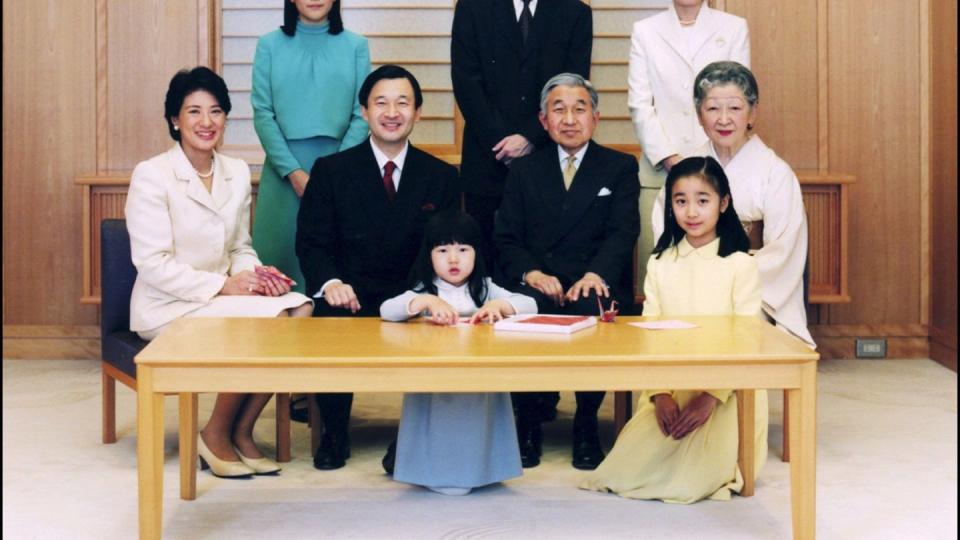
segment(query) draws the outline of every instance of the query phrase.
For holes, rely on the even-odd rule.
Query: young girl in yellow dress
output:
[[[665,191],[670,197],[664,219],[664,230],[648,262],[644,288],[644,315],[679,317],[687,315],[738,315],[759,316],[761,309],[760,277],[756,260],[748,254],[749,241],[734,210],[728,181],[720,164],[711,157],[691,157],[676,163],[667,177]],[[738,435],[736,395],[729,389],[659,390],[643,392],[639,400],[638,411],[621,433],[608,457],[579,486],[585,489],[613,492],[625,497],[687,504],[706,498],[725,500],[742,488],[743,480],[737,465]],[[767,457],[767,393],[761,390],[756,393],[756,459],[757,473]]]

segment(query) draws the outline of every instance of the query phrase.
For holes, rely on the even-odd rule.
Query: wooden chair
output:
[[[136,368],[133,358],[148,344],[129,328],[129,312],[131,293],[137,274],[131,258],[130,241],[125,221],[120,219],[106,219],[101,222],[101,324],[102,412],[102,443],[107,444],[116,442],[116,415],[115,384],[117,380],[136,392]],[[277,394],[276,414],[277,460],[283,462],[290,461],[290,437],[289,394]]]

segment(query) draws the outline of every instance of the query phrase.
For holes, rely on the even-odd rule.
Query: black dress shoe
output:
[[[388,475],[393,475],[395,465],[396,451],[396,439],[390,443],[390,444],[385,455],[382,460],[382,465],[384,469]]]
[[[314,468],[321,470],[331,470],[340,468],[345,465],[345,460],[350,457],[349,444],[349,437],[344,435],[325,433],[321,437],[320,443],[314,457]]]
[[[538,422],[529,426],[518,426],[518,438],[520,453],[522,468],[531,468],[539,465],[542,452],[542,431]]]
[[[581,470],[595,470],[605,457],[600,445],[599,438],[595,429],[591,431],[582,431],[574,433],[573,447],[572,455],[573,454],[572,464],[574,468]]]

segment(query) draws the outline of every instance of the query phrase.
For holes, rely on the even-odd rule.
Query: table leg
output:
[[[789,418],[789,407],[788,390],[783,390],[783,415],[782,438],[783,439],[782,446],[782,461],[786,463],[790,461]]]
[[[790,462],[791,472],[791,499],[793,534],[794,539],[814,539],[816,531],[816,499],[815,495],[816,481],[816,362],[809,362],[802,367],[801,382],[800,388],[788,391],[790,439],[792,454]]]
[[[737,403],[739,444],[738,449],[738,463],[744,482],[740,495],[744,497],[750,497],[754,495],[755,473],[756,468],[755,459],[755,419],[756,413],[755,390],[736,390]]]
[[[311,458],[315,455],[318,447],[322,431],[322,423],[318,406],[314,394],[307,394],[308,398],[308,411],[310,430],[310,438],[311,442],[310,447],[311,448],[310,453]]]
[[[277,392],[275,401],[276,409],[276,453],[277,461],[283,463],[291,461],[291,429],[290,408],[291,394],[286,392]]]
[[[196,499],[197,451],[197,433],[198,397],[196,393],[179,393],[179,412],[180,426],[179,430],[180,484],[180,495],[182,500],[192,500]]]
[[[163,459],[163,433],[164,427],[163,404],[164,394],[154,392],[152,388],[152,368],[138,366],[137,381],[137,391],[138,413],[137,430],[139,501],[139,526],[141,539],[160,539],[162,528]]]

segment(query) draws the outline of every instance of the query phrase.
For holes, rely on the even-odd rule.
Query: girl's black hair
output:
[[[478,307],[483,305],[488,294],[486,280],[488,276],[482,249],[483,244],[480,226],[471,216],[461,213],[456,214],[439,214],[430,219],[425,228],[422,245],[410,275],[411,287],[416,292],[437,295],[438,289],[434,281],[437,276],[432,264],[431,253],[432,249],[438,246],[456,243],[473,247],[475,251],[474,269],[467,281],[471,298]]]
[[[652,253],[659,259],[661,254],[670,247],[678,244],[685,234],[672,210],[672,190],[677,181],[683,178],[692,176],[699,177],[712,186],[722,200],[725,196],[729,197],[727,208],[720,216],[716,228],[717,235],[720,239],[718,254],[722,258],[739,251],[748,252],[750,248],[750,241],[741,224],[734,207],[728,179],[722,167],[713,157],[690,157],[682,160],[672,167],[667,177],[665,185],[664,216],[664,231]]]
[[[284,0],[284,23],[280,27],[284,34],[290,37],[294,36],[296,32],[297,21],[299,20],[299,12],[295,4],[290,0]],[[327,19],[329,23],[329,34],[334,35],[340,34],[344,29],[341,13],[340,4],[340,0],[335,0],[328,15]]]

